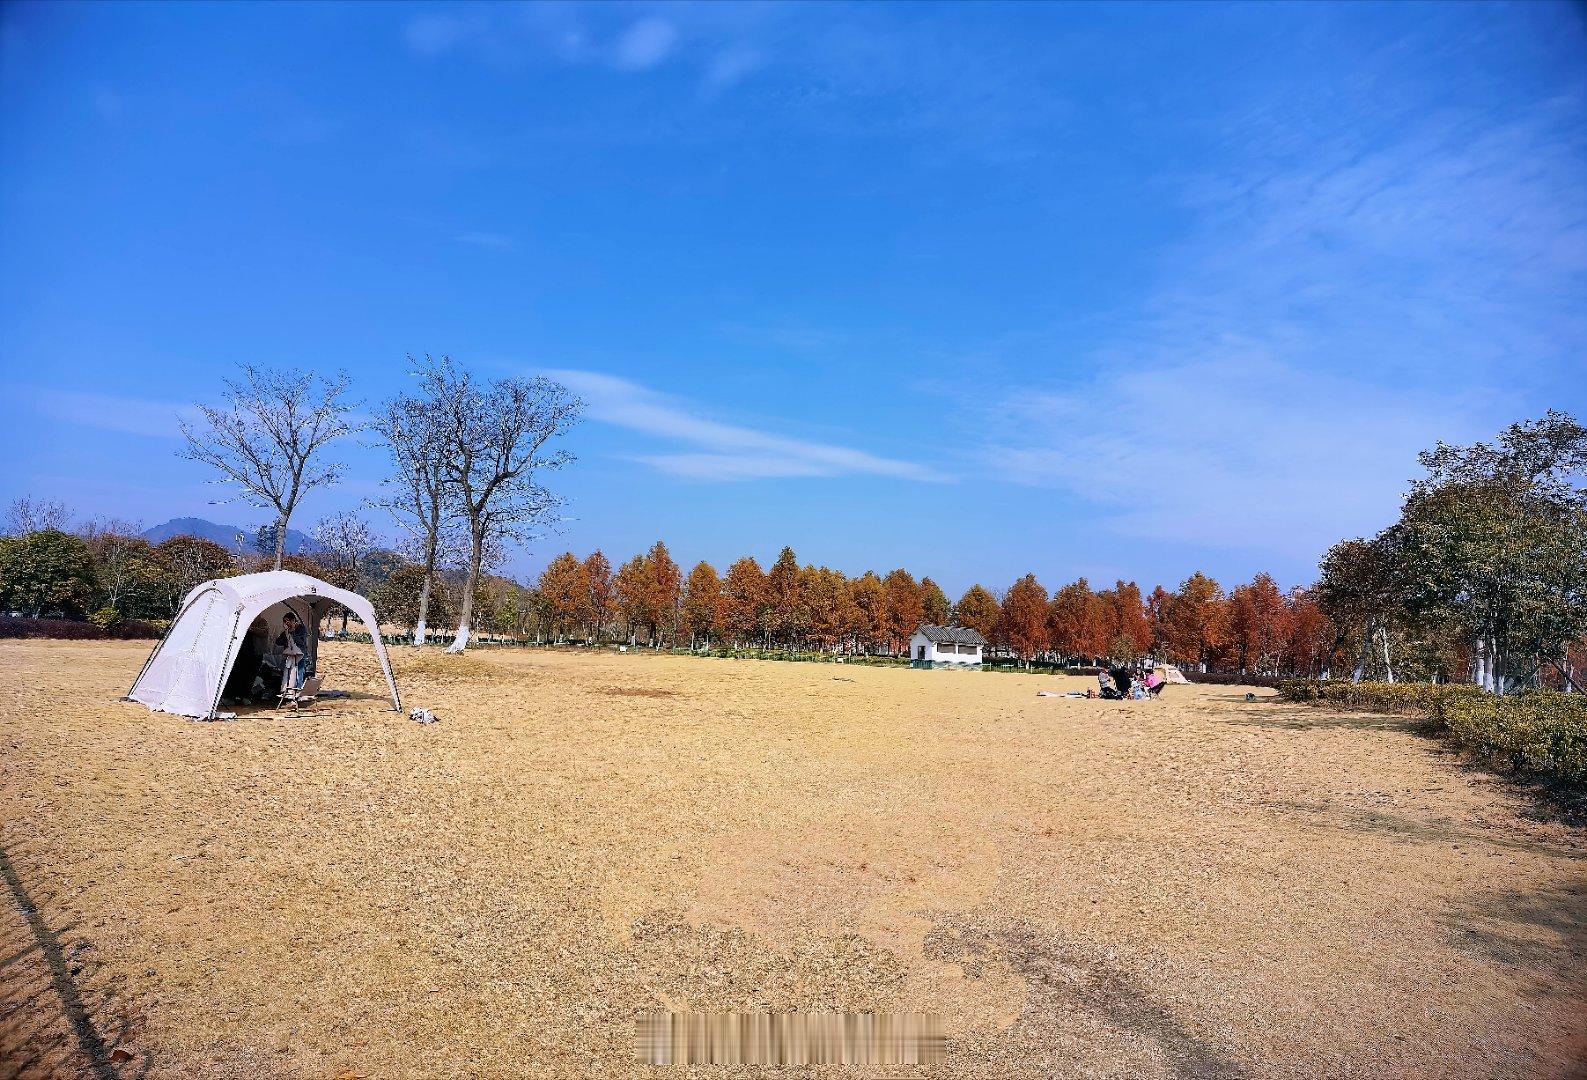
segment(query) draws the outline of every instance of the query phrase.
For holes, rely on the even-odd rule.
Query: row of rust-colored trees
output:
[[[1284,591],[1265,573],[1227,593],[1217,582],[1198,572],[1172,592],[1159,587],[1146,596],[1133,581],[1095,591],[1084,578],[1051,592],[1029,574],[998,594],[977,583],[954,603],[930,577],[917,579],[905,569],[849,577],[828,567],[801,565],[790,547],[766,570],[752,556],[739,559],[722,575],[707,561],[684,573],[662,542],[615,568],[600,550],[582,559],[570,552],[554,558],[539,578],[540,631],[551,641],[626,640],[634,645],[707,647],[718,646],[899,655],[919,623],[954,623],[978,630],[999,654],[1027,661],[1042,659],[1131,661],[1150,656],[1192,666],[1274,674],[1317,674],[1326,669],[1339,646],[1333,626],[1308,590]]]

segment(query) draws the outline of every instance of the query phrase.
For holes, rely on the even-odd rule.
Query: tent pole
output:
[[[229,662],[224,664],[217,680],[217,687],[209,715],[204,719],[209,720],[215,719],[223,692],[232,667],[235,663],[234,647],[238,639],[237,628],[240,620],[241,608],[234,616],[233,630],[229,639],[227,657]]]

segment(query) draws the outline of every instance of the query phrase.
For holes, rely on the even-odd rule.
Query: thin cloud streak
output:
[[[194,423],[203,420],[199,411],[189,403],[152,400],[128,396],[62,391],[43,391],[34,399],[37,411],[55,420],[107,431],[151,438],[181,439],[180,422]]]
[[[622,70],[641,71],[655,66],[664,61],[671,52],[678,38],[678,31],[672,24],[660,19],[648,18],[632,24],[617,41],[613,54],[613,63]]]
[[[691,451],[639,456],[635,459],[668,474],[706,480],[740,480],[756,478],[867,475],[923,482],[944,482],[951,478],[915,463],[886,458],[848,447],[792,438],[703,418],[687,403],[620,377],[590,371],[555,369],[544,373],[563,383],[585,399],[592,417],[602,422],[690,445]]]
[[[454,242],[466,245],[500,251],[506,251],[513,250],[516,246],[514,239],[504,234],[485,232],[466,232],[453,236]]]
[[[966,417],[966,429],[987,433],[980,457],[1012,482],[1068,490],[1098,508],[1106,525],[1120,534],[1310,561],[1338,538],[1375,531],[1389,520],[1416,468],[1416,452],[1437,442],[1485,437],[1522,414],[1537,379],[1567,368],[1587,343],[1587,325],[1577,299],[1587,291],[1587,243],[1570,195],[1587,185],[1584,124],[1552,102],[1527,116],[1445,115],[1390,137],[1318,132],[1307,154],[1275,170],[1260,138],[1230,151],[1230,174],[1188,184],[1184,198],[1198,216],[1186,239],[1164,254],[1162,278],[1136,318],[1121,318],[1083,354],[1088,380],[1005,390]],[[1273,109],[1261,132],[1276,130],[1282,109]]]

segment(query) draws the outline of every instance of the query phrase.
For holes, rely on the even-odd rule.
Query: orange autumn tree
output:
[[[1331,674],[1331,662],[1337,641],[1337,632],[1318,604],[1314,590],[1297,587],[1288,596],[1288,638],[1285,649],[1285,668],[1290,675],[1321,677]]]
[[[855,609],[855,619],[853,637],[856,649],[869,652],[884,646],[888,634],[887,591],[881,579],[873,572],[868,571],[857,578],[851,579],[851,594]]]
[[[1265,573],[1259,573],[1248,583],[1237,587],[1229,597],[1227,646],[1232,652],[1232,660],[1242,674],[1254,671],[1259,674],[1276,673],[1280,657],[1290,638],[1289,610],[1282,592],[1272,577]]]
[[[907,647],[908,640],[922,621],[923,609],[920,589],[914,578],[906,570],[899,568],[889,573],[883,581],[885,592],[885,624],[884,629],[886,644],[889,653],[896,655]]]
[[[1099,593],[1104,623],[1103,632],[1107,642],[1106,653],[1117,659],[1134,659],[1150,651],[1153,644],[1152,628],[1137,583],[1120,581],[1115,582],[1115,588]]]
[[[591,639],[600,642],[608,626],[617,614],[614,601],[611,563],[599,548],[584,560],[583,566],[589,585],[589,615],[591,622]]]
[[[675,640],[683,596],[681,571],[663,542],[658,540],[646,556],[647,572],[647,589],[644,608],[646,620],[652,628],[652,644],[659,649],[663,639]]]
[[[1084,577],[1062,587],[1054,593],[1048,606],[1047,617],[1050,647],[1062,655],[1095,658],[1107,651],[1105,643],[1098,647],[1099,631],[1095,624],[1099,613],[1095,597]]]
[[[807,566],[801,573],[802,591],[808,614],[807,633],[811,644],[824,651],[835,650],[845,643],[851,641],[858,618],[858,613],[849,583],[841,572],[825,567],[816,568]]]
[[[954,607],[953,618],[958,624],[975,630],[989,642],[994,640],[1000,616],[1000,606],[992,592],[978,583],[968,589]]]
[[[766,575],[764,597],[766,606],[765,625],[768,642],[791,646],[796,645],[804,635],[807,619],[802,596],[800,568],[793,548],[785,546]]]
[[[549,616],[551,635],[555,642],[565,642],[570,635],[586,627],[591,619],[590,591],[587,572],[584,565],[571,553],[564,553],[551,561],[539,577],[538,588]]]
[[[710,637],[719,627],[723,605],[722,583],[715,569],[707,561],[700,561],[690,572],[686,581],[681,622],[690,635],[690,648],[703,641],[708,648]]]
[[[1178,664],[1195,666],[1205,672],[1228,641],[1228,623],[1227,600],[1219,583],[1197,571],[1190,576],[1166,602],[1163,620],[1166,643],[1171,658]]]
[[[647,624],[648,605],[651,588],[649,577],[649,569],[645,556],[637,555],[620,567],[613,579],[613,595],[615,606],[624,626],[624,632],[630,646],[637,645],[639,629]]]
[[[759,642],[763,633],[766,589],[765,576],[754,557],[746,557],[732,563],[723,584],[722,630],[729,639],[741,645]]]
[[[928,623],[945,626],[950,620],[950,606],[946,593],[928,576],[920,580],[920,591],[922,606],[922,620]]]
[[[1028,574],[1012,585],[1003,598],[997,639],[1028,665],[1035,656],[1049,647],[1047,624],[1048,608],[1047,593],[1032,574]]]
[[[1166,613],[1172,594],[1158,584],[1146,600],[1146,618],[1151,638],[1150,653],[1159,658],[1168,657],[1166,621]]]

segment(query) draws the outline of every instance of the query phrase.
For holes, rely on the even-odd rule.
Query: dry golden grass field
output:
[[[825,1076],[1059,1077],[1575,1076],[1582,1066],[1587,939],[1587,836],[1400,720],[1283,704],[1236,688],[1169,686],[1162,701],[1121,703],[1037,697],[1081,679],[631,655],[492,650],[459,658],[396,651],[406,704],[433,708],[442,722],[425,727],[384,709],[368,647],[326,646],[321,669],[354,696],[295,717],[262,712],[228,723],[195,723],[117,701],[147,653],[147,643],[0,643],[0,836],[6,881],[0,917],[0,1074],[180,1077],[672,1076],[688,1070],[639,1065],[632,1046],[638,1009],[939,1012],[950,1031],[947,1063],[929,1067],[821,1068]]]

